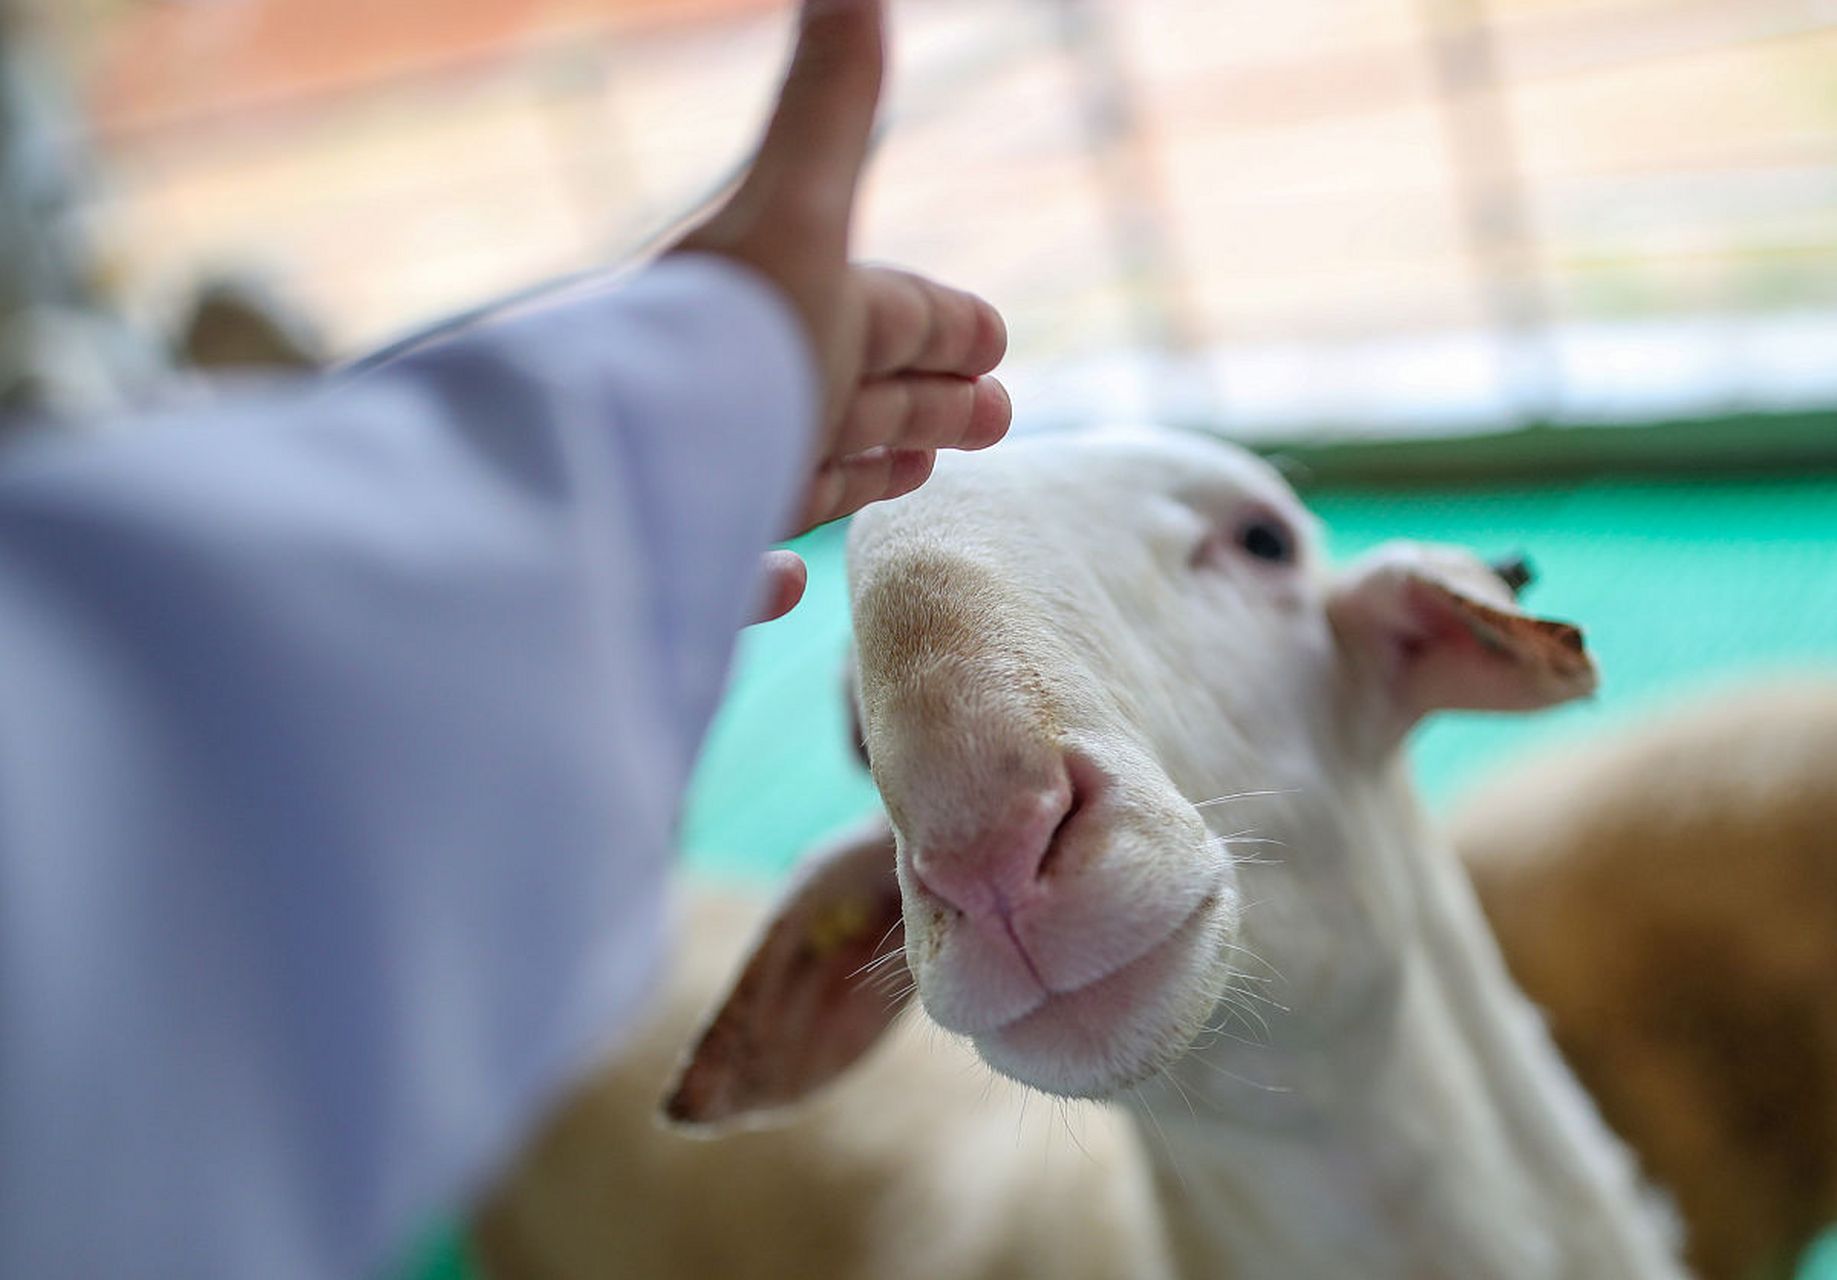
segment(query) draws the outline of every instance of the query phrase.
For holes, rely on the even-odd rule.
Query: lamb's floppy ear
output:
[[[720,1126],[797,1102],[850,1068],[890,1026],[910,997],[893,838],[884,818],[813,855],[764,928],[733,985],[696,1040],[663,1103],[663,1116],[679,1125]]]
[[[1498,570],[1457,549],[1393,542],[1349,566],[1335,586],[1327,610],[1362,704],[1376,708],[1379,735],[1394,740],[1425,714],[1438,709],[1533,710],[1593,693],[1597,676],[1578,627],[1528,615],[1517,608],[1513,591],[1529,577],[1522,560]]]

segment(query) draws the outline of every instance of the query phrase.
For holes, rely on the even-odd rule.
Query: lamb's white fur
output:
[[[1119,1096],[1151,1125],[1170,1222],[1189,1275],[1645,1278],[1678,1274],[1660,1217],[1504,971],[1463,876],[1421,819],[1397,746],[1415,714],[1382,652],[1361,651],[1355,635],[1365,601],[1323,565],[1313,524],[1276,473],[1245,453],[1193,438],[1134,433],[1020,445],[941,474],[925,492],[859,518],[850,545],[865,736],[899,841],[908,957],[926,1010],[967,1032],[995,1068],[1054,1093]],[[1202,892],[1212,904],[1207,929],[1183,940],[1139,1016],[1105,1020],[1095,1054],[1071,1031],[1017,1038],[979,1024],[960,991],[982,975],[951,949],[966,926],[927,895],[914,868],[938,818],[995,812],[987,796],[1012,784],[1000,762],[1034,751],[1041,723],[1050,749],[1090,758],[1116,789],[1081,838],[1101,845],[1062,886],[1029,944],[1077,948],[1101,976],[1163,938]],[[1301,540],[1293,566],[1193,550],[1255,509],[1277,513]],[[1412,569],[1504,608],[1510,595],[1477,561],[1439,551],[1396,549],[1364,578]],[[1217,838],[1251,827],[1272,857],[1221,861]],[[968,742],[976,769],[939,777]],[[1197,802],[1241,792],[1270,792],[1199,809]],[[1074,937],[1054,935],[1058,914],[1073,920]],[[1188,1050],[1208,1020],[1218,1032]]]
[[[1647,1280],[1679,1274],[1665,1223],[1505,973],[1464,878],[1421,820],[1398,748],[1410,722],[1437,705],[1535,706],[1586,691],[1573,666],[1552,668],[1480,622],[1481,641],[1442,656],[1436,630],[1410,631],[1423,592],[1509,612],[1509,594],[1476,560],[1431,548],[1393,548],[1347,577],[1326,569],[1312,522],[1276,474],[1241,451],[1191,437],[1130,433],[1012,445],[941,473],[920,493],[858,518],[850,546],[864,732],[895,834],[907,956],[923,1006],[1004,1074],[1059,1095],[1115,1096],[1140,1119],[1180,1274],[1189,1276]],[[1055,837],[1052,880],[1001,922],[1028,958],[1018,966],[994,930],[939,896],[925,869],[973,881],[991,830],[1009,830],[1013,796],[1049,795],[1069,754],[1094,801]],[[722,1015],[694,1058],[674,1114],[700,1121],[745,1110]],[[1248,511],[1272,511],[1298,533],[1295,563],[1275,566],[1239,554],[1229,535]],[[827,942],[804,949],[800,963],[818,964]]]

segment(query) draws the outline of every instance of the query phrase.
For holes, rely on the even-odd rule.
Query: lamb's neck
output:
[[[1360,865],[1391,870],[1356,887],[1327,923],[1348,948],[1381,939],[1378,955],[1353,978],[1341,971],[1283,984],[1287,1009],[1257,1007],[1261,1023],[1232,1026],[1139,1094],[1145,1132],[1187,1275],[1243,1279],[1318,1275],[1505,1280],[1553,1277],[1636,1280],[1681,1276],[1663,1219],[1643,1195],[1629,1158],[1562,1064],[1539,1019],[1509,979],[1460,867],[1429,838],[1410,801],[1383,815],[1387,841],[1397,846],[1355,850]],[[1272,867],[1248,895],[1281,901]],[[1262,930],[1258,953],[1292,956]],[[1310,997],[1336,1009],[1326,1018],[1309,1015]],[[1321,885],[1307,888],[1308,904],[1318,909]]]

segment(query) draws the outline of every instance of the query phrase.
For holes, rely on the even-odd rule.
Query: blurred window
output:
[[[1531,421],[1641,421],[1837,403],[1837,8],[1826,0],[895,0],[899,69],[860,240],[865,255],[908,262],[984,291],[1009,314],[1017,404],[1034,420],[1147,415],[1216,424],[1240,434],[1458,431]],[[150,316],[197,278],[243,266],[282,281],[347,354],[492,293],[631,249],[700,196],[745,150],[784,50],[789,0],[68,0],[55,10],[104,176],[94,213],[109,274],[132,312]]]

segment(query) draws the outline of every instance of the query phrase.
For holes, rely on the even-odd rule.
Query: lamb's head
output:
[[[944,1028],[967,1035],[996,1070],[1057,1095],[1104,1096],[1160,1070],[1190,1046],[1226,988],[1245,922],[1242,827],[1260,826],[1250,841],[1307,842],[1357,777],[1387,777],[1398,740],[1425,711],[1444,706],[1515,708],[1546,705],[1588,691],[1594,677],[1574,629],[1518,614],[1508,584],[1474,557],[1446,549],[1397,544],[1336,575],[1325,566],[1314,521],[1274,470],[1243,451],[1197,436],[1138,432],[1025,441],[944,467],[924,490],[858,516],[849,543],[861,732],[890,825],[835,847],[792,893],[692,1058],[670,1104],[677,1119],[710,1121],[790,1100],[851,1062],[891,1017],[874,962],[908,966],[925,1011]],[[1243,823],[1238,797],[1274,796],[1271,822]],[[1357,939],[1314,936],[1314,950],[1357,949]]]
[[[1277,475],[1247,454],[1169,435],[1021,445],[949,470],[911,501],[869,511],[852,530],[850,553],[863,735],[897,843],[907,961],[926,1011],[944,1028],[971,1036],[987,1062],[1022,1081],[1059,1094],[1100,1095],[1156,1069],[1194,1037],[1220,990],[1241,904],[1230,853],[1195,805],[1241,789],[1272,789],[1303,764],[1264,730],[1309,714],[1331,645],[1321,613],[1306,608],[1319,568],[1312,520]]]

